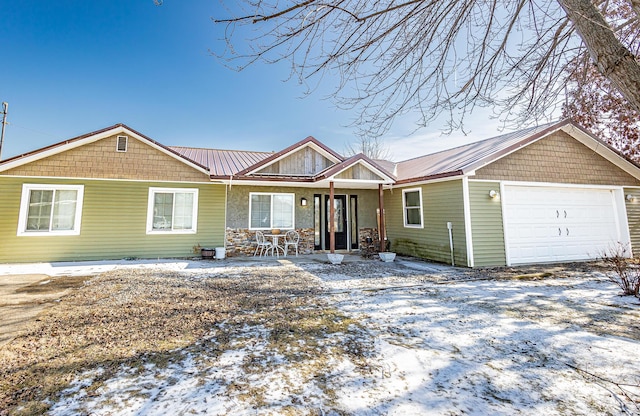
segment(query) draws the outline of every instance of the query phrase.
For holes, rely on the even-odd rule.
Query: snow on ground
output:
[[[576,367],[621,383],[640,384],[637,360],[640,343],[636,340],[599,336],[576,327],[568,320],[561,322],[535,321],[509,313],[509,305],[526,303],[530,296],[541,297],[547,302],[556,302],[579,296],[577,292],[562,293],[567,286],[581,282],[563,282],[563,286],[541,282],[511,282],[470,282],[430,287],[392,290],[373,294],[363,292],[338,295],[335,300],[342,309],[366,320],[366,326],[376,333],[379,361],[386,374],[374,389],[353,389],[342,398],[346,409],[359,414],[533,414],[566,414],[623,413],[619,395],[613,385],[591,382],[567,365]],[[591,296],[604,284],[592,283],[577,291]],[[608,287],[610,293],[616,293],[616,288]]]
[[[334,266],[310,263],[297,266],[317,276],[326,291],[324,297],[334,306],[361,323],[362,345],[371,345],[365,367],[343,357],[326,361],[325,381],[331,388],[318,388],[318,380],[310,380],[304,372],[272,355],[264,373],[242,372],[248,357],[265,360],[261,352],[267,335],[264,328],[247,326],[230,341],[233,348],[218,356],[205,354],[207,349],[183,351],[183,360],[160,369],[152,364],[138,369],[124,368],[119,376],[106,380],[94,394],[88,395],[83,387],[100,372],[87,373],[51,408],[51,415],[84,414],[161,415],[168,414],[250,415],[261,414],[450,415],[478,415],[547,414],[552,415],[639,414],[640,399],[640,373],[637,359],[640,352],[639,307],[637,299],[617,296],[618,288],[596,273],[582,278],[531,280],[488,280],[456,281],[399,271],[399,267]],[[249,387],[267,392],[265,402],[256,407],[244,399]],[[627,321],[617,322],[622,314]],[[623,385],[624,391],[610,381]]]

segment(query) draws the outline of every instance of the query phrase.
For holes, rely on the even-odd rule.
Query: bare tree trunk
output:
[[[609,78],[614,85],[636,110],[640,111],[640,65],[631,52],[619,41],[606,21],[594,4],[589,0],[557,0],[566,12],[583,41],[599,70],[605,77]]]

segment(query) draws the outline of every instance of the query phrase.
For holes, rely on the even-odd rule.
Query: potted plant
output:
[[[393,262],[396,256],[396,253],[388,251],[389,249],[390,251],[390,241],[386,239],[385,238],[383,249],[382,251],[378,253],[380,259],[384,262]]]
[[[378,254],[380,258],[383,262],[393,262],[396,256],[396,253],[390,252],[380,252]]]
[[[212,248],[202,248],[201,251],[201,257],[204,259],[210,259],[214,258],[215,252],[216,251]]]

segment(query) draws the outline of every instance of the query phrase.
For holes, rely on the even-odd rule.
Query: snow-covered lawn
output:
[[[100,364],[84,370],[51,406],[50,414],[140,415],[195,414],[222,415],[308,414],[313,415],[464,415],[560,414],[565,415],[640,414],[640,306],[637,299],[617,296],[619,289],[597,272],[562,278],[552,276],[538,280],[516,279],[456,279],[455,273],[409,269],[401,265],[370,261],[337,266],[314,263],[281,266],[276,273],[267,269],[184,272],[186,279],[205,279],[228,273],[239,279],[247,272],[267,278],[272,273],[291,275],[317,288],[312,294],[287,294],[294,307],[310,313],[298,316],[299,322],[272,324],[269,319],[240,321],[227,318],[216,322],[207,334],[187,347],[177,349],[168,361],[151,360],[139,365],[121,365],[117,372],[106,377]],[[269,307],[276,311],[281,305],[276,301]]]
[[[356,414],[479,414],[639,414],[640,401],[640,328],[638,299],[619,297],[617,287],[598,277],[525,281],[514,280],[461,282],[405,288],[402,281],[392,281],[392,289],[385,289],[387,279],[332,279],[330,275],[323,275],[325,286],[336,291],[358,287],[333,296],[341,310],[358,317],[376,337],[376,359],[382,371],[365,386],[349,377],[344,378],[345,391],[340,400],[345,409]],[[626,391],[603,379],[632,386],[622,386]]]

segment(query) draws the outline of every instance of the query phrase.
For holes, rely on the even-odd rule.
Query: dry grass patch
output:
[[[254,328],[262,328],[266,338],[262,349],[253,357],[245,357],[244,370],[247,375],[257,375],[267,366],[285,365],[297,367],[311,378],[316,377],[330,356],[363,357],[370,348],[361,344],[362,332],[357,323],[331,308],[316,296],[319,290],[317,279],[309,274],[291,267],[258,268],[231,268],[223,274],[195,277],[167,271],[125,270],[109,272],[94,278],[47,311],[29,328],[28,333],[14,340],[0,352],[0,410],[0,414],[39,414],[46,411],[81,374],[92,373],[90,385],[84,387],[84,392],[89,396],[98,394],[101,384],[126,368],[133,372],[142,372],[151,364],[157,367],[165,367],[184,358],[185,353],[193,353],[202,368],[212,365],[216,358],[229,349],[237,349],[256,342]],[[236,388],[241,388],[244,398],[259,406],[264,400],[265,392],[235,379]],[[358,337],[347,335],[355,332],[361,333]]]
[[[64,292],[66,290],[81,287],[85,282],[91,278],[91,276],[68,276],[54,277],[54,278],[46,276],[46,278],[16,290],[15,293],[34,294],[40,295]]]

